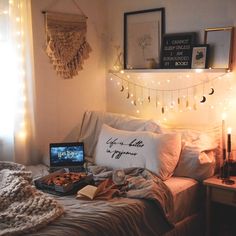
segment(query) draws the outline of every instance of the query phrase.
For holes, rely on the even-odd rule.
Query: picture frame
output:
[[[228,27],[224,27],[210,28],[205,29],[204,36],[204,42],[205,44],[209,44],[209,49],[210,53],[209,54],[208,67],[211,68],[217,68],[230,69],[232,65],[232,61],[233,41],[234,29],[233,25]]]
[[[202,45],[197,45],[193,46],[192,51],[192,57],[191,68],[194,69],[203,69],[207,68],[208,59],[209,49],[209,45],[207,44],[200,44]]]
[[[181,33],[165,34],[163,37],[162,47],[161,58],[161,68],[164,69],[190,69],[191,67],[192,53],[192,48],[196,43],[196,32],[183,32],[185,33]]]
[[[156,9],[151,9],[129,12],[124,13],[124,69],[153,69],[160,68],[160,61],[161,51],[162,37],[165,31],[165,12],[164,8],[154,8]]]

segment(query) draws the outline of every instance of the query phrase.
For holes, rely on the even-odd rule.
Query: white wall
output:
[[[105,89],[105,49],[103,37],[106,26],[106,17],[105,19],[106,6],[104,0],[94,0],[90,1],[84,0],[77,0],[80,7],[88,17],[87,35],[87,39],[93,50],[90,54],[90,57],[85,62],[83,70],[79,72],[79,75],[73,79],[65,80],[57,76],[55,71],[49,61],[44,49],[45,38],[44,17],[41,11],[46,10],[56,11],[70,13],[80,13],[74,4],[72,0],[60,0],[56,1],[50,0],[32,0],[32,13],[33,35],[34,56],[35,76],[35,89],[36,95],[35,106],[36,128],[35,128],[37,147],[41,158],[48,155],[48,146],[50,142],[72,141],[76,141],[78,137],[79,128],[81,124],[83,114],[85,110],[105,110],[106,106]]]
[[[115,60],[115,51],[112,45],[120,45],[123,50],[123,16],[124,12],[164,7],[165,9],[166,33],[194,32],[198,32],[199,43],[203,43],[204,33],[204,29],[209,27],[236,26],[236,17],[235,13],[236,7],[236,0],[227,0],[223,1],[219,0],[147,0],[144,1],[140,0],[133,1],[127,0],[108,0],[108,12],[109,34],[108,39],[110,40],[109,55],[109,63],[108,67],[111,68]],[[132,115],[160,120],[168,119],[166,122],[176,125],[206,125],[213,122],[220,122],[222,110],[224,105],[220,105],[221,101],[230,95],[229,86],[233,87],[231,95],[235,94],[236,88],[235,75],[230,74],[231,82],[224,80],[222,83],[218,82],[214,85],[217,89],[215,95],[209,98],[209,102],[198,108],[198,111],[165,114],[164,116],[160,114],[152,104],[152,106],[146,102],[145,105],[136,107],[130,103],[130,99],[126,99],[125,93],[120,92],[120,86],[116,86],[117,79],[111,81],[108,79],[112,76],[108,74],[107,85],[107,110],[115,112],[126,113]],[[185,77],[187,74],[175,73],[168,73],[166,74],[146,75],[140,74],[143,79],[138,79],[133,76],[132,81],[149,86],[153,83],[154,89],[158,80],[162,82],[171,79],[171,84],[163,88],[181,88],[178,77]],[[231,110],[227,110],[228,114],[228,124],[234,128],[236,134],[236,125],[234,118],[236,114],[232,107]],[[214,74],[208,75],[204,74],[200,76],[194,74],[190,74],[192,82],[202,81],[207,75],[211,79]],[[209,107],[213,104],[214,108]],[[235,49],[234,56],[235,58]]]
[[[79,13],[72,0],[31,0],[32,4],[33,37],[34,43],[35,86],[36,96],[35,106],[36,114],[36,138],[38,149],[41,157],[47,155],[48,151],[48,144],[51,142],[59,142],[63,140],[72,141],[76,140],[84,111],[87,110],[105,110],[149,118],[159,119],[163,120],[163,116],[156,112],[155,108],[149,104],[140,107],[140,113],[136,113],[137,109],[120,92],[116,84],[108,79],[107,69],[112,68],[116,58],[114,45],[118,45],[123,49],[123,14],[130,11],[164,7],[166,12],[166,33],[183,32],[196,31],[199,35],[199,42],[203,42],[203,33],[205,28],[221,26],[236,25],[236,15],[235,17],[236,4],[236,0],[202,0],[198,1],[194,0],[105,0],[76,0],[88,17],[88,41],[93,49],[89,59],[85,61],[84,70],[80,72],[78,76],[71,80],[64,80],[57,76],[44,50],[45,35],[44,28],[44,20],[41,10],[47,10],[74,13]],[[217,107],[212,111],[207,105],[196,112],[172,113],[167,116],[169,122],[173,124],[186,124],[195,125],[208,124],[216,121],[220,121],[221,113]],[[236,129],[236,124],[233,118],[236,114],[231,110],[229,116],[228,123]],[[147,78],[143,79],[143,83],[156,83],[157,78]],[[166,74],[160,80],[165,80],[170,77],[174,80],[176,75],[174,74]],[[225,93],[224,88],[218,91],[217,97]],[[233,85],[235,88],[235,75],[233,78]],[[106,55],[107,57],[107,68],[106,65]]]

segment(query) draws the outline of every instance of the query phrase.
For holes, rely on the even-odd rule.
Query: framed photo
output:
[[[207,44],[203,44],[205,45],[197,45],[193,47],[192,52],[192,59],[191,68],[196,69],[205,69],[207,66],[209,50],[209,45]]]
[[[161,68],[166,69],[190,69],[191,67],[192,53],[192,48],[194,44],[195,46],[196,37],[196,33],[194,32],[188,32],[184,33],[181,33],[167,34],[163,36],[161,63]]]
[[[124,13],[124,69],[149,69],[160,68],[160,61],[161,49],[162,37],[164,33],[164,8],[157,8],[155,9],[151,9],[139,11],[131,12]]]
[[[233,53],[233,43],[234,27],[230,26],[231,27],[227,27],[209,28],[205,29],[204,39],[204,43],[209,45],[210,50],[209,57],[209,61],[208,66],[212,68],[223,68],[230,69],[232,65]]]

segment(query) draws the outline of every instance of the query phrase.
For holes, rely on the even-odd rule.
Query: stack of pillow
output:
[[[80,140],[85,143],[85,153],[90,156],[94,157],[94,161],[98,165],[106,166],[118,169],[130,167],[139,167],[146,168],[153,172],[163,180],[167,179],[173,175],[193,178],[198,180],[202,180],[214,174],[215,168],[215,163],[216,151],[219,146],[219,128],[210,129],[204,132],[202,131],[187,129],[172,129],[167,127],[163,127],[151,120],[145,120],[123,115],[101,112],[86,112],[81,129]]]

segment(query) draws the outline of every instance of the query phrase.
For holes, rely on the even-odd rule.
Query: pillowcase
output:
[[[213,175],[216,169],[217,163],[219,162],[221,150],[220,152],[221,126],[212,126],[212,127],[198,130],[196,129],[177,128],[173,129],[169,128],[161,129],[165,132],[177,132],[181,134],[182,144],[182,150],[180,155],[179,162],[174,172],[174,176],[180,176],[193,178],[199,180],[203,180]]]
[[[84,142],[84,147],[86,156],[93,157],[95,154],[95,150],[97,143],[98,137],[101,130],[102,124],[106,124],[112,127],[120,130],[135,131],[147,131],[161,133],[160,127],[158,124],[151,120],[142,119],[123,114],[99,111],[86,111],[84,114],[83,120],[80,131],[79,140],[80,142]]]
[[[181,176],[193,178],[200,181],[205,179],[213,175],[214,175],[215,169],[215,159],[214,152],[212,151],[204,151],[202,152],[195,148],[190,148],[186,147],[188,148],[183,149],[178,163],[176,169],[174,173],[175,176]]]
[[[95,157],[95,163],[98,165],[107,166],[116,169],[122,168],[137,167],[146,168],[155,173],[163,180],[165,180],[171,176],[178,162],[181,149],[181,139],[180,135],[176,133],[160,134],[144,131],[127,131],[115,129],[103,124],[98,140]]]

